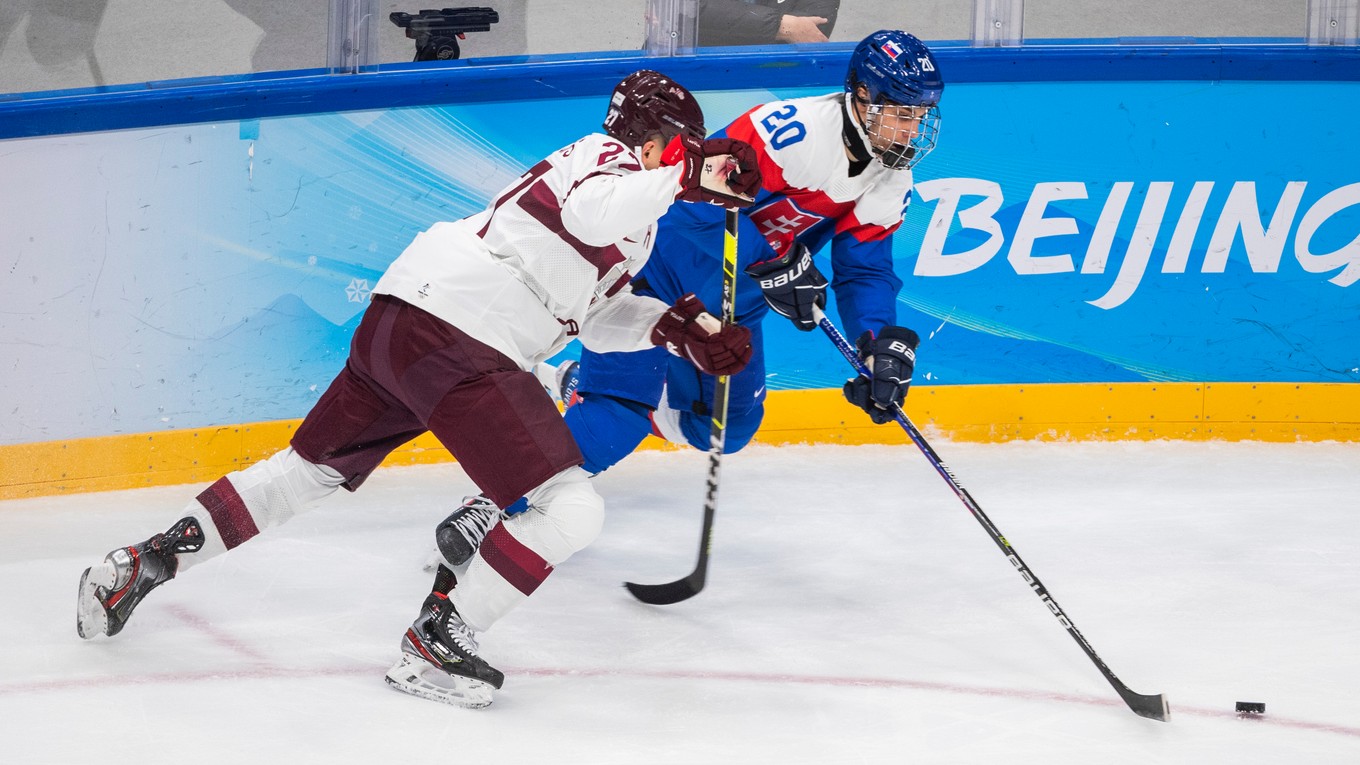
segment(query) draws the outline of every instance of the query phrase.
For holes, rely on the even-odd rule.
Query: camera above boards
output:
[[[456,60],[462,55],[458,40],[465,39],[465,33],[490,31],[491,25],[500,22],[498,11],[490,7],[459,7],[436,10],[421,10],[416,14],[394,12],[388,17],[394,25],[405,30],[406,37],[415,40],[416,50],[414,61]]]

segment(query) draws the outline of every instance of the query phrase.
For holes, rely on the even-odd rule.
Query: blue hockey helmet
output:
[[[933,54],[917,37],[901,31],[882,30],[867,37],[858,44],[852,54],[845,82],[845,89],[850,98],[861,106],[855,108],[873,151],[887,167],[894,169],[910,168],[936,147],[940,125],[939,101],[945,85]]]
[[[865,85],[870,103],[890,102],[908,106],[934,106],[938,104],[945,86],[936,60],[924,43],[913,35],[898,30],[882,30],[869,35],[858,44],[852,54],[845,83],[846,92],[856,96],[859,84]]]

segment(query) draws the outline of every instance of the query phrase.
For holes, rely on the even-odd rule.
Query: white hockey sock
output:
[[[268,528],[280,525],[335,491],[343,481],[343,477],[330,467],[307,462],[288,447],[268,459],[223,477],[199,494],[183,511],[183,517],[197,517],[205,538],[203,548],[195,553],[178,554],[180,571],[235,547]]]
[[[484,631],[531,595],[553,570],[573,554],[589,545],[599,535],[603,525],[603,501],[590,484],[588,474],[579,467],[558,474],[528,494],[529,509],[496,526],[489,533],[449,597],[463,620],[476,631]]]

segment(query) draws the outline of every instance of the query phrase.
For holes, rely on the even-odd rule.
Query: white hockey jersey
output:
[[[435,315],[515,360],[527,371],[578,336],[587,347],[600,352],[633,351],[651,347],[650,330],[668,306],[657,299],[632,294],[628,283],[651,255],[656,222],[672,204],[679,189],[680,169],[675,166],[646,171],[634,151],[608,135],[591,134],[547,157],[498,194],[486,210],[462,220],[438,223],[416,237],[379,280],[373,292],[395,296]]]
[[[851,235],[858,243],[885,239],[900,225],[913,182],[911,170],[893,170],[874,160],[859,175],[849,176],[849,163],[843,143],[843,92],[826,95],[772,102],[755,107],[728,126],[727,136],[745,141],[757,149],[764,189],[771,193],[745,214],[757,225],[775,253],[783,254],[803,233],[824,220],[834,221],[834,236]]]

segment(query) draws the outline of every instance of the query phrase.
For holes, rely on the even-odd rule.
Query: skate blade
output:
[[[87,639],[107,634],[109,620],[107,611],[97,595],[100,588],[106,591],[114,585],[116,578],[116,570],[112,564],[106,561],[86,569],[81,578],[78,595],[77,614],[77,630],[80,637]]]
[[[492,704],[494,689],[490,684],[480,680],[452,675],[443,672],[420,657],[403,653],[401,660],[386,673],[385,681],[395,689],[414,696],[438,702],[471,709],[483,708]]]

